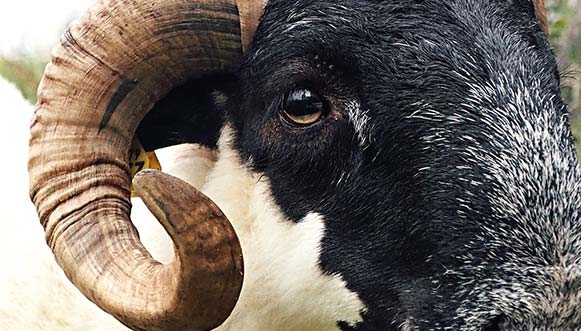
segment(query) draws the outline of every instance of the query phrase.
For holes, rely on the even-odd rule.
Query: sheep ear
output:
[[[547,36],[549,35],[549,24],[548,22],[546,9],[545,0],[533,0],[533,3],[536,17],[541,27]]]
[[[180,144],[193,143],[205,146],[211,149],[215,149],[224,122],[225,112],[224,105],[217,102],[215,95],[217,91],[229,96],[236,87],[235,78],[228,76],[214,76],[196,80],[192,80],[181,86],[175,88],[165,97],[155,104],[151,111],[147,114],[138,127],[136,134],[146,151],[150,151],[161,148]]]

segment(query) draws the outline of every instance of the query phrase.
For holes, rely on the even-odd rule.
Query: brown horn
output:
[[[261,16],[263,12],[264,7],[266,6],[267,0],[238,0],[238,6],[241,18],[242,34],[242,41],[244,49],[249,45],[256,30]]]
[[[549,35],[549,26],[546,9],[545,0],[534,0],[534,5],[535,13],[541,27],[547,36]]]
[[[157,1],[135,0],[101,0],[67,30],[47,67],[39,89],[39,100],[31,128],[29,170],[31,196],[46,232],[46,239],[60,265],[71,280],[90,300],[134,330],[210,330],[221,324],[233,310],[242,284],[242,257],[239,242],[230,224],[209,199],[179,181],[154,173],[148,173],[136,178],[136,187],[141,190],[144,200],[161,221],[174,241],[176,261],[169,265],[163,265],[152,259],[139,240],[137,232],[129,219],[130,206],[130,181],[127,160],[128,149],[137,126],[151,107],[175,86],[193,78],[228,72],[236,68],[242,54],[241,35],[248,43],[264,5],[263,1],[209,0],[171,0]]]

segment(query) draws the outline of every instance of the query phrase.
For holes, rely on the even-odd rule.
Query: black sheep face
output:
[[[581,328],[581,267],[580,174],[559,83],[555,59],[536,20],[530,0],[373,1],[369,0],[329,1],[280,0],[269,3],[242,72],[242,103],[229,106],[237,134],[237,146],[245,161],[267,176],[276,202],[288,217],[298,223],[308,212],[324,214],[326,231],[321,246],[320,267],[328,274],[340,274],[367,306],[363,322],[354,326],[338,323],[345,330],[571,330]],[[322,116],[312,123],[298,124],[282,115],[292,99],[305,100],[304,107],[322,107]]]

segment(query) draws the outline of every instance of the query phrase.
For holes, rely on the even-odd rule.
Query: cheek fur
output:
[[[239,155],[232,147],[232,129],[225,127],[219,145],[220,150],[219,159],[210,174],[204,192],[217,203],[232,222],[241,241],[245,262],[245,278],[240,300],[232,315],[218,330],[310,330],[314,331],[329,330],[338,330],[337,322],[344,322],[353,325],[362,320],[361,314],[367,309],[356,293],[350,292],[341,276],[324,274],[319,267],[320,246],[325,230],[325,217],[317,213],[309,213],[299,222],[291,222],[274,202],[270,191],[268,178],[253,172],[241,163]]]

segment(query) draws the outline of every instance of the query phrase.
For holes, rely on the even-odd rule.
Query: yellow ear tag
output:
[[[129,164],[131,176],[132,179],[139,171],[146,169],[150,169],[161,170],[161,166],[154,152],[146,152],[141,144],[137,138],[135,137],[129,150]],[[138,197],[132,185],[131,189],[131,193],[132,197]]]

